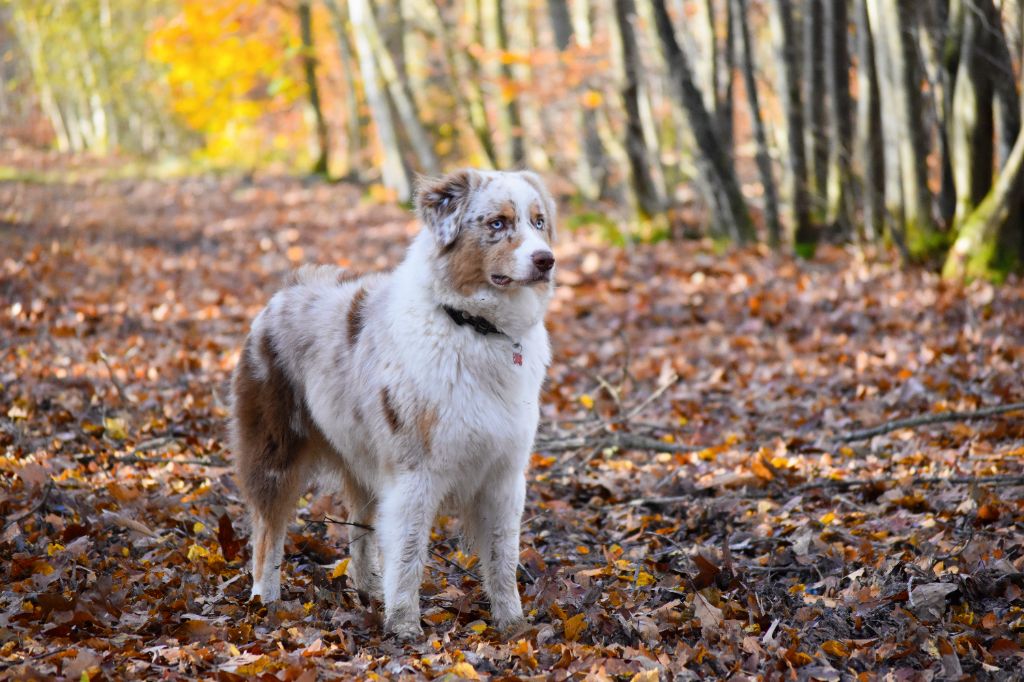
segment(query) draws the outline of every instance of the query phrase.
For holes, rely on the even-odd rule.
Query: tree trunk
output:
[[[491,168],[498,168],[498,160],[483,100],[479,86],[479,78],[474,69],[468,51],[462,48],[451,34],[445,18],[436,4],[432,2],[423,4],[429,11],[429,19],[435,26],[444,51],[449,70],[449,83],[457,105],[463,112],[463,118],[468,124],[484,157],[479,163]],[[466,23],[476,28],[479,22],[472,19]]]
[[[799,254],[810,255],[816,246],[819,237],[817,229],[811,220],[810,201],[808,189],[807,166],[804,142],[804,123],[800,97],[800,73],[796,57],[797,45],[791,9],[789,0],[772,0],[773,10],[771,17],[773,37],[775,41],[780,85],[779,90],[786,119],[787,159],[789,194],[793,212],[793,243]]]
[[[803,80],[803,98],[806,144],[808,152],[808,174],[812,181],[814,212],[818,222],[824,217],[827,201],[829,154],[826,77],[825,34],[825,18],[823,0],[807,0],[804,10],[803,46],[804,68],[801,73]]]
[[[761,112],[755,74],[753,51],[749,31],[746,0],[731,0],[730,5],[739,39],[738,44],[741,56],[741,63],[750,114],[754,129],[756,145],[756,160],[764,192],[766,220],[770,245],[774,248],[778,248],[782,240],[782,230],[779,217],[778,198],[768,146],[767,136]]]
[[[581,195],[586,199],[594,200],[600,197],[604,182],[604,153],[597,127],[596,117],[592,106],[577,106],[574,112],[575,127],[578,133],[580,153],[577,154],[576,171],[576,184]],[[564,54],[572,42],[574,30],[569,11],[568,0],[548,0],[547,5],[554,34],[556,47]],[[589,35],[585,42],[589,43]]]
[[[892,116],[885,119],[886,127],[891,129],[891,135],[887,139],[887,152],[898,156],[903,214],[901,228],[910,257],[919,258],[928,255],[941,243],[932,215],[932,196],[928,185],[927,168],[928,146],[926,137],[927,129],[922,118],[923,107],[920,70],[916,51],[914,5],[913,0],[870,0],[869,5],[879,67],[884,71],[882,97],[892,105]]]
[[[302,45],[302,60],[309,101],[315,117],[318,148],[318,155],[312,170],[314,174],[325,176],[328,174],[328,166],[329,144],[327,127],[322,111],[318,86],[316,76],[316,58],[313,40],[312,21],[309,0],[300,0],[298,7],[298,13]]]
[[[983,201],[958,227],[956,239],[947,257],[943,270],[943,277],[956,280],[984,277],[998,278],[1010,269],[1019,265],[1019,253],[1000,248],[1000,243],[1006,241],[1011,242],[1020,237],[1021,226],[1009,219],[1015,206],[1024,200],[1024,131],[1018,136],[1005,165],[993,187]]]
[[[342,70],[344,74],[344,88],[341,93],[345,106],[346,144],[346,167],[343,176],[353,180],[361,180],[363,175],[361,153],[363,148],[362,117],[359,107],[358,89],[355,80],[357,67],[354,63],[354,51],[350,41],[346,22],[336,0],[325,0],[338,42],[338,49]]]
[[[439,173],[440,165],[433,149],[432,143],[417,114],[412,94],[409,90],[407,81],[403,78],[394,61],[391,52],[383,41],[372,12],[368,12],[364,30],[383,79],[409,142],[412,147],[421,170],[432,175]],[[366,2],[369,0],[354,0],[358,2]]]
[[[851,165],[853,129],[852,116],[853,108],[851,99],[849,76],[850,61],[848,45],[848,26],[847,6],[845,0],[826,2],[825,18],[830,40],[826,51],[828,96],[830,105],[829,132],[831,138],[828,179],[828,221],[835,226],[836,234],[845,240],[852,236],[853,194],[853,177]]]
[[[654,15],[661,43],[680,104],[686,112],[695,139],[700,149],[708,185],[714,195],[711,202],[716,212],[716,220],[735,241],[743,243],[756,241],[756,233],[740,188],[733,164],[725,152],[714,120],[705,106],[703,98],[695,82],[692,69],[686,56],[676,41],[673,25],[663,0],[652,0]]]
[[[951,161],[957,196],[953,225],[961,225],[987,195],[991,187],[993,176],[994,133],[993,110],[993,83],[990,76],[991,68],[984,44],[986,23],[998,19],[990,0],[974,0],[971,6],[965,7],[962,35],[948,130]]]
[[[867,11],[867,0],[857,0],[856,12],[858,61],[857,78],[858,99],[857,104],[857,144],[864,181],[863,237],[871,242],[884,233],[885,225],[885,200],[886,170],[884,156],[878,76],[876,68],[874,43]]]
[[[662,210],[659,194],[652,175],[650,154],[645,141],[641,113],[639,77],[640,67],[637,43],[632,23],[636,13],[634,0],[614,0],[615,15],[621,43],[624,77],[622,95],[626,118],[625,146],[630,168],[630,179],[639,212],[643,218],[649,218]]]
[[[519,102],[517,82],[509,60],[505,57],[509,54],[509,42],[505,15],[506,7],[506,0],[485,0],[490,9],[491,29],[496,39],[496,46],[501,55],[501,66],[500,70],[502,82],[501,93],[501,101],[504,108],[507,125],[510,164],[514,167],[522,167],[526,160],[524,136],[521,113],[519,109]]]
[[[408,202],[411,198],[411,182],[403,160],[398,138],[385,93],[380,88],[378,68],[371,42],[368,35],[374,20],[367,0],[349,0],[348,4],[356,51],[362,77],[364,90],[374,123],[381,150],[382,159],[381,164],[382,180],[385,186],[395,191],[400,202]]]

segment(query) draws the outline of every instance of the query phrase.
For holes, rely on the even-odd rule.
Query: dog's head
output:
[[[546,295],[552,290],[555,260],[551,247],[555,237],[555,202],[537,174],[528,171],[510,172],[494,172],[463,169],[441,178],[421,181],[416,196],[416,206],[423,223],[434,236],[436,255],[451,289],[461,296],[469,297],[482,292],[510,292],[527,288]]]

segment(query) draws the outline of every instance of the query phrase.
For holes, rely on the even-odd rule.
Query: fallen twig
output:
[[[127,405],[132,403],[128,396],[126,389],[117,377],[108,357],[105,352],[100,351],[98,356],[107,369],[112,382],[120,398],[122,403]]]
[[[863,440],[899,429],[951,421],[966,421],[985,418],[991,416],[1016,411],[1024,410],[1024,401],[1010,404],[991,406],[972,411],[950,411],[894,420],[869,428],[838,435],[832,439],[838,442],[847,442]]]
[[[657,439],[624,432],[611,432],[613,433],[590,436],[578,436],[566,438],[544,439],[536,441],[534,445],[534,450],[549,452],[559,452],[584,448],[602,448],[617,447],[623,449],[642,450],[677,453],[685,453],[703,450],[704,446],[695,446],[670,443]]]
[[[0,530],[1,533],[11,526],[20,522],[42,509],[45,505],[54,486],[54,482],[51,478],[47,483],[46,487],[39,502],[25,513],[6,522]]]
[[[867,479],[823,479],[780,489],[765,489],[746,493],[741,497],[771,497],[794,496],[813,489],[821,488],[845,490],[858,487],[886,486],[898,482],[893,477]],[[927,485],[943,483],[954,485],[991,485],[995,486],[1024,485],[1024,475],[995,475],[991,476],[921,476],[909,478],[902,482],[911,485]],[[653,505],[666,505],[690,502],[706,493],[711,492],[711,488],[702,488],[691,495],[637,498],[625,502],[615,503],[605,506],[612,507],[631,507]]]

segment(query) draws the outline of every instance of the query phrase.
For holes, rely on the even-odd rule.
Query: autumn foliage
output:
[[[899,270],[871,255],[828,246],[813,263],[749,250],[718,254],[704,241],[610,248],[588,231],[562,229],[557,294],[548,318],[555,350],[529,482],[519,580],[532,627],[505,642],[491,628],[474,558],[458,552],[458,521],[442,517],[435,528],[423,596],[426,641],[404,647],[383,638],[378,609],[359,600],[347,577],[345,511],[329,498],[304,497],[287,541],[283,602],[270,608],[248,603],[248,532],[225,448],[225,388],[249,322],[292,266],[327,261],[364,271],[395,265],[418,226],[408,211],[366,203],[357,187],[269,178],[100,181],[85,173],[68,183],[0,183],[0,292],[0,669],[6,679],[571,679],[958,679],[1002,679],[1022,675],[1024,429],[1021,410],[935,421],[866,437],[857,430],[899,419],[1009,405],[1024,397],[1024,286],[950,286],[925,270]]]

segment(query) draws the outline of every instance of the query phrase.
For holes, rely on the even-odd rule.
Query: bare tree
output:
[[[626,114],[626,133],[625,145],[630,168],[630,181],[640,214],[645,218],[656,214],[662,210],[661,199],[653,178],[650,154],[645,140],[641,118],[641,93],[639,81],[640,63],[637,42],[633,26],[636,10],[634,0],[614,0],[615,16],[621,44],[624,79],[622,91],[623,108]]]
[[[671,19],[663,0],[651,0],[660,40],[680,104],[685,111],[703,160],[701,167],[712,193],[711,202],[716,214],[716,219],[723,231],[740,244],[756,240],[756,233],[743,197],[733,163],[726,153],[713,118],[706,108],[703,97],[696,85],[689,61],[677,42]]]
[[[313,38],[312,20],[309,0],[300,0],[298,7],[298,13],[303,50],[302,55],[303,68],[306,80],[308,97],[315,119],[318,148],[318,157],[312,169],[312,173],[326,176],[328,172],[329,142],[327,126],[323,116],[318,85],[316,75],[316,59]]]
[[[818,232],[811,219],[806,157],[804,143],[804,123],[800,97],[801,80],[797,57],[797,45],[791,7],[789,0],[772,0],[771,20],[773,37],[776,46],[777,66],[780,83],[780,93],[786,118],[787,162],[790,201],[793,215],[792,240],[797,251],[806,254],[812,252],[818,240]]]
[[[738,47],[742,54],[741,61],[747,100],[754,129],[756,146],[756,160],[764,192],[766,220],[770,245],[774,248],[780,247],[782,239],[782,230],[779,213],[777,189],[773,175],[766,131],[759,102],[754,65],[753,48],[750,38],[746,0],[731,0],[732,13],[739,38]]]

